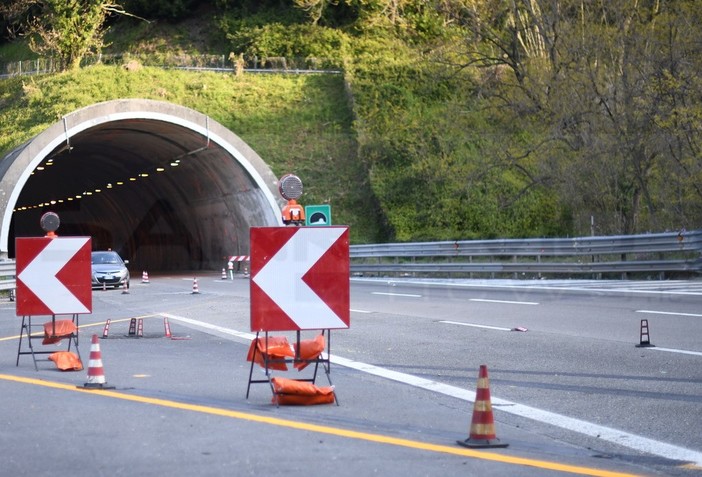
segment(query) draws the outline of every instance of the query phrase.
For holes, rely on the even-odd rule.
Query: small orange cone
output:
[[[169,322],[168,317],[164,317],[164,323],[165,337],[170,339],[171,337],[172,339],[172,335]]]
[[[192,294],[200,294],[198,286],[197,278],[195,278],[194,277],[193,282]]]
[[[226,280],[227,278],[227,274],[224,268],[222,268],[221,278],[222,280]]]
[[[105,339],[107,339],[109,334],[109,330],[111,322],[111,319],[107,319],[104,326],[102,338]]]
[[[244,277],[247,278],[249,277],[249,271],[247,266],[244,266],[244,271],[243,269],[244,275]]]
[[[99,342],[97,334],[93,334],[92,338],[87,379],[87,382],[82,386],[78,386],[76,387],[87,389],[114,389],[114,387],[106,384]]]
[[[122,294],[130,294],[129,289],[127,281],[126,280],[123,284],[123,287]]]
[[[496,437],[490,395],[488,374],[486,365],[481,365],[480,367],[475,401],[470,430],[469,438],[463,441],[456,441],[459,445],[470,448],[495,448],[506,447],[509,445],[501,442]]]
[[[142,276],[142,282],[140,283],[146,284],[150,283],[149,280],[148,273],[145,271],[143,271]]]

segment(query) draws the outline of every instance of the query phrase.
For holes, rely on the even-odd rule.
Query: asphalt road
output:
[[[337,476],[380,475],[442,475],[529,476],[572,475],[702,475],[702,291],[699,282],[643,284],[633,288],[619,284],[580,282],[545,282],[525,283],[476,281],[448,286],[444,283],[413,283],[408,280],[351,281],[351,329],[331,332],[332,378],[340,404],[300,407],[272,405],[269,386],[255,383],[245,399],[249,369],[246,355],[251,337],[247,279],[223,280],[215,273],[198,277],[198,293],[194,293],[192,276],[151,276],[149,285],[134,281],[128,294],[121,290],[93,291],[93,314],[81,316],[80,351],[87,365],[91,334],[102,335],[106,320],[111,320],[108,338],[99,341],[106,379],[113,390],[85,391],[86,371],[60,372],[43,355],[36,372],[30,356],[22,355],[16,367],[20,321],[11,302],[0,302],[0,446],[3,450],[2,475],[302,475],[329,473]],[[471,450],[456,444],[469,436],[479,366],[487,365],[497,436],[508,448]],[[641,319],[648,319],[652,348],[638,348]],[[127,337],[130,318],[143,318],[144,337]],[[164,317],[168,318],[175,339],[164,338]],[[62,346],[41,346],[41,350],[66,349]],[[296,370],[282,375],[297,378]]]

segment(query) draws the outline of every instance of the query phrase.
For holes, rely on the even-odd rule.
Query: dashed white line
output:
[[[511,331],[511,329],[509,328],[498,327],[486,325],[482,325],[462,322],[458,322],[445,320],[441,320],[439,323],[458,325],[478,328],[482,328],[503,331]]]
[[[532,305],[539,305],[539,303],[538,302],[534,302],[512,301],[502,300],[486,299],[469,299],[469,301],[479,302],[498,303],[509,304]]]
[[[395,296],[410,297],[414,297],[418,298],[422,297],[422,295],[414,294],[394,293],[378,292],[371,292],[371,294],[378,295]]]
[[[639,313],[653,314],[668,315],[684,316],[693,317],[702,317],[702,314],[676,312],[658,311],[652,310],[637,310],[634,312]]]

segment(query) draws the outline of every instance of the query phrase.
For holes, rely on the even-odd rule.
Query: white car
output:
[[[129,288],[130,282],[130,275],[126,265],[130,262],[123,260],[115,251],[94,251],[91,254],[92,288],[100,288],[109,286],[116,287],[124,287]]]

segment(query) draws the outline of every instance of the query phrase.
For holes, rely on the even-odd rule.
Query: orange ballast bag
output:
[[[329,404],[335,402],[334,390],[333,386],[319,387],[311,383],[284,378],[274,377],[271,380],[273,386],[274,394],[272,402],[282,405],[304,405]]]
[[[266,339],[260,337],[253,340],[250,346],[247,357],[247,361],[253,361],[263,367],[265,367],[265,362],[264,355],[268,354],[268,368],[284,371],[288,369],[286,363],[281,361],[287,358],[291,358],[295,356],[295,351],[290,345],[286,337],[282,336],[278,337],[268,337],[266,346]]]
[[[321,334],[312,340],[302,340],[299,344],[299,351],[298,348],[297,343],[295,344],[296,354],[296,359],[298,358],[302,361],[296,361],[294,367],[300,371],[311,364],[311,360],[316,360],[325,348],[325,342],[324,335]]]
[[[71,352],[65,351],[59,351],[51,354],[48,359],[52,361],[56,364],[57,368],[63,371],[79,371],[83,369],[82,363],[77,355]]]
[[[63,339],[69,337],[77,331],[77,328],[75,324],[72,320],[54,320],[56,321],[44,323],[44,338],[42,342],[43,345],[57,343]]]

